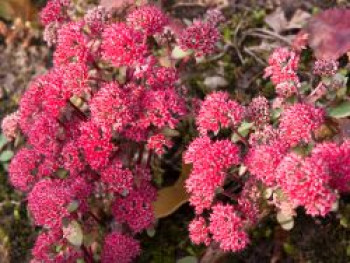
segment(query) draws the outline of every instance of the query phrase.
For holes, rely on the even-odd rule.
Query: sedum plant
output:
[[[187,27],[179,27],[157,7],[149,5],[133,8],[124,19],[114,17],[102,7],[95,7],[80,15],[72,14],[70,0],[52,1],[42,11],[41,20],[45,27],[45,41],[54,47],[53,66],[47,73],[34,79],[21,99],[19,110],[5,118],[1,127],[10,140],[23,135],[26,142],[13,159],[9,167],[10,180],[15,188],[27,193],[28,209],[36,225],[42,228],[33,249],[33,262],[80,262],[125,263],[134,261],[141,252],[141,245],[137,239],[138,234],[154,225],[155,219],[152,203],[157,199],[157,189],[153,183],[151,160],[160,157],[174,144],[170,137],[180,122],[194,119],[197,132],[183,154],[184,163],[192,168],[184,186],[196,216],[189,225],[189,235],[194,244],[214,244],[224,251],[236,252],[245,249],[250,242],[249,231],[254,228],[265,215],[277,213],[277,219],[285,229],[290,229],[298,208],[303,208],[307,215],[324,217],[335,209],[341,194],[350,191],[350,142],[344,137],[323,136],[322,130],[333,129],[331,120],[340,109],[329,109],[344,91],[338,70],[339,64],[336,59],[318,59],[312,73],[317,82],[301,78],[298,72],[305,38],[300,37],[294,46],[277,48],[270,56],[264,77],[271,80],[275,91],[274,97],[254,96],[249,103],[237,100],[226,91],[213,91],[202,100],[191,95],[181,84],[181,70],[191,58],[200,59],[215,52],[220,38],[218,26],[224,17],[216,10],[210,10],[203,20],[196,20]]]
[[[198,21],[186,28],[181,28],[181,38],[171,25],[168,17],[160,9],[151,5],[133,8],[123,19],[114,17],[102,7],[95,7],[82,14],[73,13],[72,2],[65,0],[51,0],[40,14],[41,21],[45,26],[44,38],[50,46],[54,46],[53,67],[45,74],[34,79],[21,99],[18,111],[4,119],[2,126],[4,132],[10,140],[22,134],[26,142],[13,159],[9,167],[10,181],[16,189],[27,193],[28,209],[36,225],[43,228],[32,250],[33,258],[31,262],[119,262],[132,262],[140,253],[140,244],[135,236],[153,225],[155,221],[152,205],[157,196],[157,188],[152,184],[151,163],[153,158],[162,156],[167,148],[172,147],[172,141],[165,131],[175,129],[180,120],[187,114],[186,91],[179,81],[179,71],[171,51],[176,47],[178,52],[198,56],[206,55],[215,51],[215,45],[219,38],[217,13],[208,14],[205,21]]]

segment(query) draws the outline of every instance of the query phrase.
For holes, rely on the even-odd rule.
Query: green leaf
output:
[[[6,162],[10,161],[14,154],[13,151],[9,150],[7,150],[3,151],[0,155],[0,161],[2,162]]]
[[[282,110],[279,108],[275,108],[277,109],[273,109],[272,112],[271,116],[272,120],[276,120],[280,117]]]
[[[238,132],[244,137],[246,137],[248,134],[250,130],[254,125],[253,123],[246,122],[242,122],[242,123],[238,129]],[[240,137],[235,133],[233,133],[231,137],[231,141],[236,142],[240,140]]]
[[[162,131],[163,134],[168,137],[176,137],[180,136],[180,132],[174,129],[166,128],[165,127]]]
[[[192,54],[192,51],[190,50],[186,51],[182,49],[178,46],[175,46],[173,50],[172,49],[172,53],[171,56],[176,59],[181,59],[186,57]]]
[[[20,218],[20,213],[18,207],[14,209],[14,216],[15,220],[20,220],[21,216]]]
[[[346,101],[334,107],[328,109],[328,115],[335,118],[344,118],[350,116],[350,102],[348,101]]]
[[[62,251],[63,246],[61,243],[59,246],[58,244],[55,248],[56,253],[58,253]]]
[[[294,246],[288,243],[284,243],[283,246],[284,251],[288,254],[291,255],[295,254],[295,250]]]
[[[74,212],[78,209],[79,205],[79,201],[77,200],[73,200],[68,206],[67,208],[68,212],[72,213],[73,212]]]
[[[68,226],[63,228],[64,237],[73,245],[78,247],[82,245],[83,241],[83,232],[81,227],[79,223],[75,220],[72,220]]]
[[[223,30],[223,37],[224,41],[228,42],[229,43],[231,42],[232,36],[232,32],[233,34],[231,27],[225,27]]]
[[[149,227],[151,228],[146,229],[147,235],[152,238],[155,236],[156,232],[155,228],[153,227]]]
[[[175,263],[197,263],[198,261],[198,259],[196,257],[192,256],[188,256],[184,257],[176,261],[178,262]]]
[[[7,141],[6,137],[2,134],[0,134],[0,148],[2,148],[7,142]]]

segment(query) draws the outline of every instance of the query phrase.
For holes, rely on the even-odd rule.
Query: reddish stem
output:
[[[89,215],[91,215],[92,219],[93,217],[95,221],[99,224],[103,226],[104,224],[102,220],[96,216],[93,212],[89,211]]]
[[[101,78],[95,77],[89,77],[89,80],[98,81],[104,82],[107,83],[108,81]]]
[[[137,160],[137,164],[141,164],[144,150],[145,147],[143,143],[141,146],[140,144],[139,155]]]
[[[75,105],[69,100],[69,102],[70,106],[74,109],[78,116],[79,117],[83,120],[85,121],[87,118],[87,116]]]
[[[84,254],[84,261],[85,259],[87,263],[93,263],[94,261],[92,256],[88,250],[84,245],[81,245],[81,248]]]
[[[148,166],[146,167],[150,167],[150,165],[152,158],[153,152],[151,149],[148,154],[147,161],[146,165]]]

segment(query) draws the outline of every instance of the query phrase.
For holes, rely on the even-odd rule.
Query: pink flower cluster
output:
[[[225,19],[223,17],[219,10],[209,10],[207,14],[206,21],[195,20],[192,25],[182,32],[180,39],[180,45],[182,49],[186,50],[190,50],[194,51],[195,55],[198,57],[214,53],[216,50],[216,45],[220,37],[220,33],[216,26]]]
[[[219,140],[214,142],[208,137],[199,137],[192,142],[184,156],[185,163],[193,163],[193,168],[189,178],[186,182],[186,188],[189,193],[191,193],[190,202],[195,208],[197,214],[201,214],[206,209],[210,208],[216,192],[217,188],[223,185],[226,176],[226,172],[230,167],[239,163],[240,159],[240,151],[237,145],[234,144],[228,140]]]
[[[195,116],[199,136],[192,141],[184,155],[184,161],[193,165],[191,173],[186,182],[186,189],[190,196],[190,204],[195,207],[196,216],[189,226],[190,237],[195,244],[217,242],[222,250],[229,251],[239,251],[245,248],[250,241],[246,231],[259,221],[260,205],[264,198],[280,212],[295,216],[297,207],[303,207],[310,216],[324,216],[331,212],[340,194],[349,191],[350,173],[349,142],[345,141],[341,144],[316,141],[315,133],[325,122],[326,110],[311,104],[301,96],[295,101],[285,99],[298,92],[299,80],[296,72],[299,59],[299,54],[286,48],[279,48],[271,55],[265,76],[270,76],[278,94],[283,101],[279,106],[281,113],[275,117],[268,100],[261,96],[253,99],[246,108],[238,102],[233,100],[227,92],[214,92],[206,96]],[[268,191],[272,192],[271,197],[265,197]],[[285,85],[294,86],[291,90]],[[230,135],[231,141],[225,137]]]
[[[292,96],[292,95],[297,94],[300,83],[299,79],[296,72],[300,58],[298,53],[291,51],[287,48],[277,48],[269,58],[269,66],[265,69],[265,73],[264,77],[270,77],[274,85],[276,85],[275,89],[278,96],[285,98]]]
[[[101,263],[107,263],[116,262],[125,263],[132,262],[140,253],[140,246],[138,242],[130,237],[122,234],[118,232],[112,232],[105,237],[101,259]]]
[[[17,134],[19,131],[19,124],[20,116],[18,112],[15,112],[5,117],[2,122],[1,127],[2,131],[4,135],[8,140],[12,140],[16,138]]]
[[[220,35],[217,26],[224,19],[218,10],[210,10],[203,21],[196,20],[179,34],[169,38],[170,19],[156,6],[139,6],[117,22],[102,6],[87,11],[85,15],[73,18],[67,12],[72,6],[69,0],[50,1],[39,16],[45,26],[45,37],[49,44],[56,46],[53,56],[55,66],[45,74],[34,79],[21,99],[18,111],[3,120],[2,129],[10,140],[24,135],[26,143],[17,153],[9,166],[10,180],[14,187],[27,193],[28,209],[36,225],[44,228],[33,248],[33,262],[93,262],[93,258],[100,258],[102,263],[120,262],[130,263],[139,256],[141,248],[135,236],[154,225],[155,219],[152,206],[157,197],[157,190],[152,181],[152,162],[163,156],[174,144],[169,135],[185,117],[190,118],[194,115],[199,136],[191,142],[183,156],[184,163],[193,165],[185,186],[190,196],[189,200],[195,211],[195,217],[189,226],[190,237],[195,244],[216,242],[223,251],[242,251],[250,242],[248,231],[260,220],[262,203],[272,203],[274,209],[295,215],[296,207],[303,207],[310,216],[324,216],[331,211],[340,194],[350,190],[350,142],[321,142],[314,135],[325,122],[326,113],[321,103],[313,104],[303,96],[297,72],[300,54],[287,48],[278,48],[271,56],[265,74],[276,87],[277,98],[273,104],[263,96],[254,97],[250,103],[242,103],[225,91],[217,91],[207,95],[203,101],[195,98],[186,98],[187,92],[180,84],[180,70],[170,51],[179,47],[198,57],[214,53]],[[104,244],[75,243],[70,236],[75,231],[93,237]],[[338,64],[318,61],[316,68],[320,75],[334,74]],[[272,191],[271,197],[264,197],[267,191]]]
[[[325,113],[324,110],[316,108],[313,106],[305,104],[297,103],[285,109],[282,114],[280,121],[280,130],[284,141],[291,146],[295,146],[301,141],[308,143],[312,138],[312,133],[319,128],[324,121],[324,117]]]
[[[230,99],[229,94],[225,92],[215,92],[209,95],[203,103],[196,120],[199,132],[204,135],[209,131],[216,133],[222,128],[233,128],[237,127],[240,123],[243,117],[245,111],[243,107],[235,101]]]
[[[165,43],[159,40],[165,32],[165,27],[169,25],[169,18],[156,6],[140,6],[129,13],[124,21],[115,22],[110,14],[101,6],[86,11],[84,16],[74,17],[74,4],[67,0],[50,0],[39,16],[46,27],[44,35],[49,45],[55,45],[53,57],[55,66],[45,74],[34,79],[21,99],[19,110],[3,120],[2,129],[9,139],[24,135],[27,144],[19,150],[9,166],[10,180],[17,189],[28,193],[28,208],[35,224],[46,229],[39,236],[33,250],[34,262],[75,262],[78,258],[90,263],[94,257],[100,257],[102,262],[131,262],[140,254],[140,246],[133,236],[152,226],[155,220],[152,205],[158,195],[152,183],[151,163],[154,158],[160,158],[172,144],[170,138],[163,134],[164,130],[174,129],[187,112],[183,87],[179,86],[179,73],[174,60],[171,65],[163,66],[159,56],[167,53],[163,51],[180,45],[181,39],[172,39]],[[206,46],[209,41],[213,46],[220,36],[213,22],[202,29],[195,26],[182,29],[188,40],[195,33],[198,50],[204,54],[211,53],[214,48]],[[105,240],[102,251],[95,246],[82,244],[72,244],[68,230],[77,226],[81,228],[82,234],[96,236],[96,240]],[[234,146],[222,142],[222,151],[235,151]],[[212,14],[212,20],[220,20],[218,14]],[[234,152],[231,159],[237,158]],[[152,43],[151,38],[158,43]]]

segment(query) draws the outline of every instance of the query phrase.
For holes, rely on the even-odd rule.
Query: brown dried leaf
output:
[[[282,32],[287,27],[288,23],[283,10],[279,7],[272,13],[267,16],[266,15],[265,22],[270,27],[276,32]]]
[[[154,211],[156,218],[162,218],[167,216],[173,213],[181,206],[188,201],[189,195],[185,189],[185,182],[191,170],[191,166],[183,164],[182,169],[181,175],[176,183],[172,186],[161,189],[158,193],[158,198],[153,204]]]
[[[306,26],[306,31],[309,35],[309,43],[310,47],[314,50],[315,56],[319,59],[337,59],[344,54],[350,50],[350,9],[344,9],[337,8],[333,9],[330,9],[323,12],[312,18],[307,27]]]
[[[287,30],[296,29],[301,29],[306,23],[311,16],[309,13],[304,11],[300,9],[296,10],[296,11],[290,20],[287,20],[287,19],[283,10],[279,6],[274,12],[267,16],[266,16],[265,20],[266,24],[270,26],[275,32],[280,33]]]
[[[288,29],[299,29],[303,28],[311,17],[310,13],[307,12],[300,9],[297,9],[293,16],[288,23],[287,28]]]

